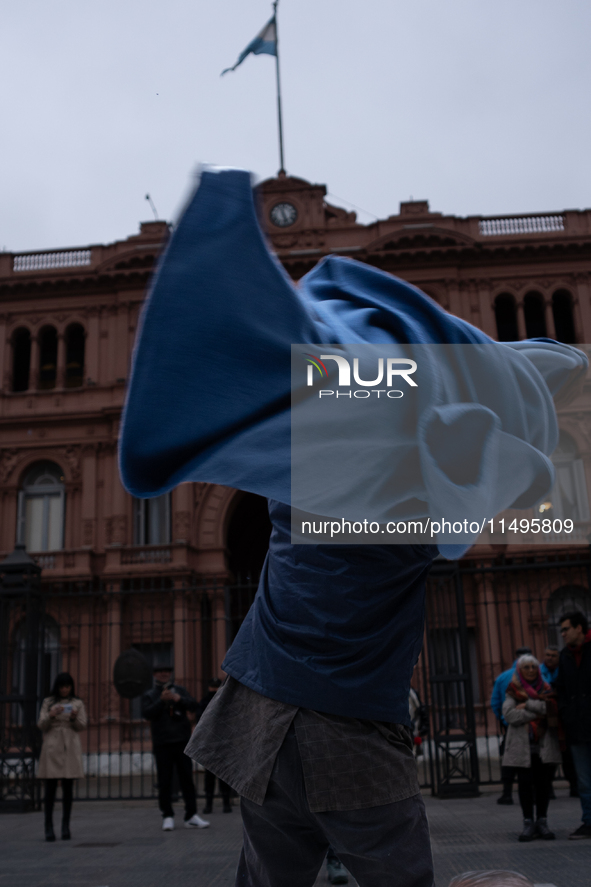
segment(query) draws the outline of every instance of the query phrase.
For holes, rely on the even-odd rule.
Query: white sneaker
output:
[[[196,814],[195,814],[188,820],[186,820],[184,824],[185,828],[206,828],[210,826],[210,822],[203,819]]]
[[[174,830],[174,819],[171,817],[165,817],[163,820],[162,829],[165,831],[170,831]]]

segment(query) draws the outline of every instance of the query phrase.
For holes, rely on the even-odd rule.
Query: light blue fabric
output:
[[[489,348],[496,385],[488,391],[475,390],[468,366],[459,365],[456,380],[422,392],[420,421],[412,444],[421,455],[425,493],[469,506],[469,496],[454,476],[459,443],[467,459],[475,455],[489,481],[478,484],[478,508],[485,508],[487,483],[491,501],[526,504],[549,488],[553,477],[549,457],[557,439],[556,419],[545,375],[557,391],[584,372],[587,359],[572,347],[543,342],[496,346],[484,333],[445,312],[418,289],[366,265],[335,257],[324,260],[296,288],[266,245],[256,219],[249,173],[233,170],[207,170],[179,222],[154,277],[140,322],[120,442],[121,479],[133,496],[156,496],[186,481],[214,482],[271,498],[272,533],[268,555],[254,603],[224,662],[225,671],[260,693],[282,701],[345,716],[409,723],[408,692],[423,635],[425,578],[436,551],[434,546],[386,545],[338,546],[290,545],[289,526],[291,433],[290,420],[291,345],[323,343],[479,343]],[[505,437],[515,460],[507,458],[500,478],[496,467]],[[431,438],[449,433],[448,446],[434,448]],[[447,556],[459,556],[466,546],[441,546]],[[467,435],[474,414],[480,431]],[[392,434],[393,453],[399,442]]]

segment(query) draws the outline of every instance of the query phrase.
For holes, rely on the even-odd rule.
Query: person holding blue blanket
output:
[[[366,488],[368,501],[378,514],[427,515],[442,502],[476,520],[494,516],[502,507],[531,507],[553,484],[550,456],[559,438],[552,396],[563,395],[585,372],[587,358],[576,349],[546,340],[500,345],[467,323],[448,314],[415,287],[368,266],[338,257],[324,259],[295,287],[266,245],[256,218],[250,174],[237,170],[206,169],[168,244],[148,296],[137,341],[122,428],[120,460],[123,483],[134,496],[156,496],[187,480],[222,484],[268,497],[273,531],[256,598],[222,665],[228,676],[198,724],[186,751],[240,794],[245,839],[235,882],[242,887],[312,887],[329,846],[362,887],[432,887],[433,875],[428,826],[418,784],[408,706],[410,679],[423,642],[425,579],[435,556],[459,557],[470,544],[291,544],[291,346],[297,344],[318,355],[317,347],[383,346],[475,345],[494,385],[474,385],[464,362],[456,360],[456,376],[439,382],[431,366],[432,389],[422,387],[414,424],[391,430],[389,463],[383,452],[379,479],[371,475],[371,460],[360,455],[356,476],[342,481]],[[433,442],[438,433],[446,442],[441,452]],[[412,483],[403,466],[413,464]]]

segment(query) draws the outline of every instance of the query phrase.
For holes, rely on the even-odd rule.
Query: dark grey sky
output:
[[[285,119],[286,165],[289,173],[327,185],[330,192],[382,218],[396,212],[400,200],[428,198],[433,210],[462,215],[532,212],[591,207],[591,116],[589,104],[591,73],[591,2],[585,0],[428,0],[281,0],[279,18]],[[219,76],[271,16],[269,0],[53,0],[13,0],[2,5],[0,113],[3,125],[0,185],[0,248],[19,251],[110,241],[137,232],[138,222],[152,217],[144,195],[149,190],[161,216],[171,220],[183,198],[191,172],[200,160],[248,168],[264,179],[278,171],[273,57],[249,57],[235,73]]]

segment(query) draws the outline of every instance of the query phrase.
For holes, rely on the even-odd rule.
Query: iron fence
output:
[[[79,799],[156,798],[157,790],[149,724],[141,718],[141,699],[121,699],[113,686],[113,667],[120,652],[133,648],[144,654],[150,665],[173,665],[176,681],[198,700],[204,696],[210,679],[221,674],[220,665],[255,596],[256,583],[189,582],[171,578],[41,585],[41,598],[2,594],[0,614],[0,803],[32,802],[40,793],[30,790],[40,743],[26,728],[25,709],[37,712],[57,672],[69,671],[88,712],[88,727],[82,735],[85,777],[76,782]],[[540,659],[547,643],[561,644],[557,628],[562,612],[576,607],[591,616],[589,553],[581,549],[554,555],[435,564],[427,582],[425,644],[412,681],[429,712],[429,729],[417,758],[421,785],[441,795],[475,794],[481,785],[500,781],[499,748],[502,730],[488,703],[495,677],[513,663],[515,648],[527,644]],[[31,672],[31,627],[37,625],[37,647]]]

